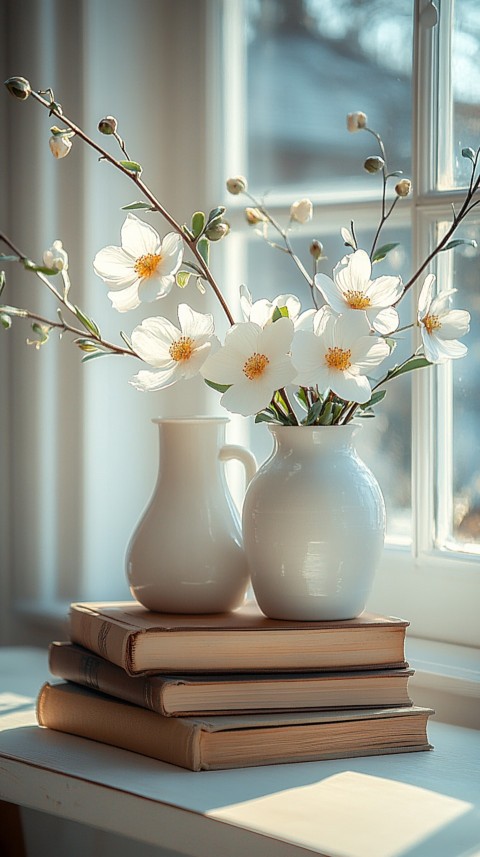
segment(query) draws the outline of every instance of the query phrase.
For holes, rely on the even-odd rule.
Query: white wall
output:
[[[180,397],[176,388],[161,394],[140,394],[127,383],[137,369],[132,360],[106,357],[82,366],[80,352],[69,343],[51,340],[40,352],[25,346],[29,326],[17,322],[9,333],[0,330],[0,381],[2,393],[0,421],[0,504],[2,631],[0,642],[49,642],[52,627],[11,612],[14,605],[30,606],[34,613],[71,600],[129,597],[123,567],[126,544],[153,488],[156,473],[157,439],[151,416],[207,412],[218,398],[200,382],[191,381]],[[6,0],[1,9],[6,22],[0,34],[3,78],[17,74],[28,78],[34,90],[52,87],[66,114],[119,157],[113,141],[96,133],[97,121],[106,114],[115,115],[131,156],[143,164],[145,181],[180,222],[186,222],[199,206],[208,210],[220,201],[208,164],[221,158],[208,122],[216,107],[217,89],[209,77],[206,61],[214,49],[208,10],[220,8],[219,0],[101,0]],[[79,303],[99,324],[105,336],[121,343],[120,329],[129,333],[144,315],[139,311],[123,316],[112,310],[105,285],[93,273],[92,260],[102,246],[118,243],[124,215],[120,207],[139,198],[136,187],[76,138],[69,158],[55,162],[47,145],[53,119],[31,98],[22,104],[2,90],[0,105],[2,132],[3,191],[0,201],[3,228],[22,251],[38,260],[53,240],[60,237],[69,253],[73,301]],[[10,264],[5,302],[23,304],[55,317],[56,306],[34,276]],[[190,284],[181,296],[198,309],[209,310],[209,301]],[[162,301],[157,313],[176,319],[177,294]],[[161,235],[168,231],[158,214],[149,216]]]

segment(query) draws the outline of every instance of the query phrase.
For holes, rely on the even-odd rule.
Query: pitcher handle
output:
[[[257,462],[254,455],[241,445],[229,444],[225,444],[219,451],[218,457],[220,461],[225,462],[233,459],[237,459],[243,464],[245,471],[245,477],[246,479],[245,486],[246,488],[258,469]]]

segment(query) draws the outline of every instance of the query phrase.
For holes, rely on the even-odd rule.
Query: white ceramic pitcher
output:
[[[240,445],[225,445],[225,432],[228,417],[189,417],[185,418],[161,418],[152,420],[158,425],[160,438],[158,479],[151,499],[134,532],[127,549],[126,572],[132,594],[136,600],[151,610],[174,613],[212,613],[234,610],[243,603],[250,579],[247,563],[243,548],[239,516],[227,485],[223,463],[231,459],[239,459],[245,467],[247,485],[256,471],[254,456]]]

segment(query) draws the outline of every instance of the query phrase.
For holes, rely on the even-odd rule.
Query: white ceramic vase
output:
[[[228,418],[193,417],[174,419],[154,419],[159,429],[160,441],[158,478],[153,495],[131,538],[126,554],[126,573],[132,594],[136,600],[151,610],[174,613],[212,613],[234,610],[243,603],[250,580],[248,566],[242,544],[240,519],[226,482],[223,462],[236,458],[245,466],[247,483],[256,471],[255,458],[243,447],[225,444],[225,430]]]
[[[353,445],[353,438],[358,426],[349,425],[332,427],[292,427],[268,426],[274,438],[274,448],[270,457],[260,468],[248,486],[243,507],[243,539],[252,577],[252,585],[260,608],[268,617],[289,620],[338,620],[356,617],[364,611],[384,545],[385,509],[383,497],[375,477],[358,456]]]

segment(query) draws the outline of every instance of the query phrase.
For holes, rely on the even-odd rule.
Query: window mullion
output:
[[[422,203],[432,192],[436,185],[436,136],[438,105],[438,65],[437,16],[434,4],[426,0],[417,0],[415,7],[414,52],[412,88],[413,106],[412,129],[412,168],[413,190],[412,231],[412,268],[416,271],[430,250],[431,242],[431,232],[428,219],[422,210]],[[413,550],[416,557],[433,546],[434,501],[433,496],[434,452],[432,425],[433,380],[430,372],[418,372],[412,375],[412,518]],[[414,287],[417,297],[423,281],[421,277]]]

